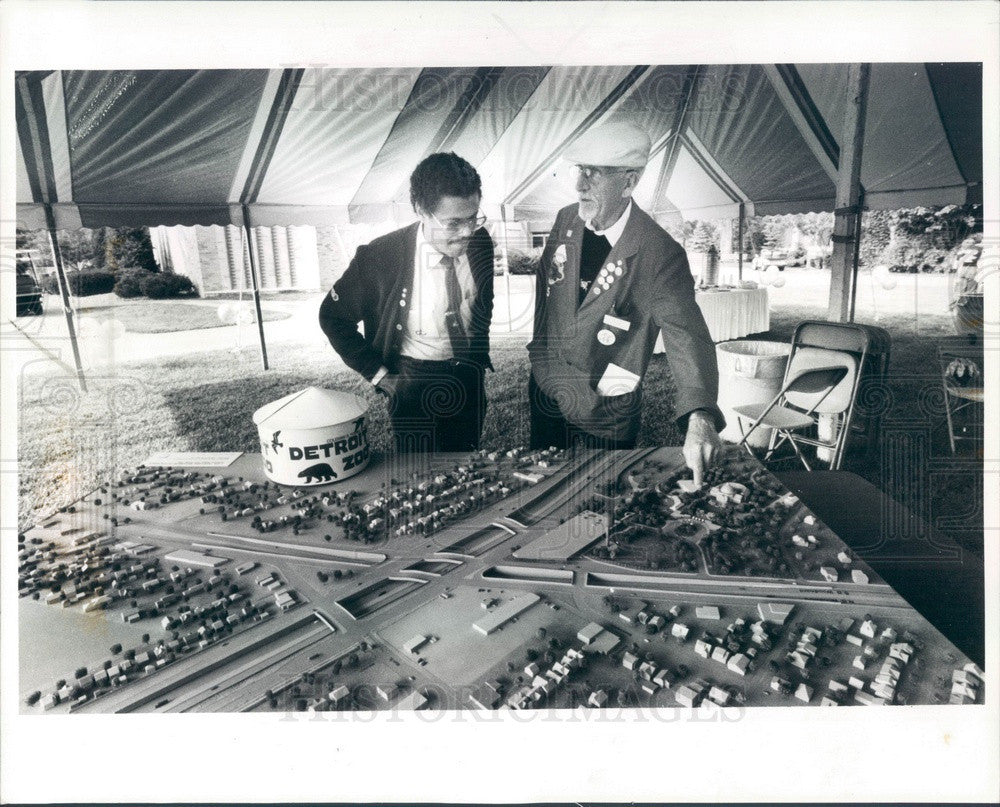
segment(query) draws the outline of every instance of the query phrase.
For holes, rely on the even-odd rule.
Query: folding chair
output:
[[[984,392],[982,370],[983,353],[981,345],[976,341],[950,341],[938,347],[939,362],[945,397],[945,409],[951,453],[956,453],[956,443],[960,440],[979,441],[983,439],[981,417],[973,425],[972,434],[965,434],[965,426],[960,432],[956,427],[956,415],[961,412],[968,414],[969,409],[984,404]],[[975,426],[979,427],[977,435]]]
[[[768,462],[778,449],[787,442],[807,470],[813,470],[799,446],[807,445],[831,451],[830,469],[840,469],[862,374],[870,347],[870,335],[863,326],[819,321],[804,321],[797,326],[793,336],[787,367],[780,392],[766,405],[755,404],[733,407],[737,414],[742,437],[740,444],[755,456],[746,439],[758,427],[771,428],[772,436],[763,461]],[[827,438],[817,433],[820,416],[831,420],[831,435]],[[744,428],[744,420],[751,422],[748,430]]]

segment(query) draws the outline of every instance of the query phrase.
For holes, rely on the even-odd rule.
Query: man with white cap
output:
[[[560,210],[543,253],[537,281],[534,335],[528,347],[531,364],[529,387],[532,447],[567,446],[577,443],[592,447],[629,448],[635,445],[639,429],[643,377],[660,330],[676,388],[674,407],[678,424],[685,433],[684,456],[699,485],[702,474],[715,460],[722,446],[718,434],[725,422],[717,405],[718,379],[715,347],[694,296],[694,284],[684,249],[632,201],[631,196],[649,159],[650,141],[647,133],[632,124],[621,122],[594,127],[576,140],[563,156],[575,166],[578,203]]]

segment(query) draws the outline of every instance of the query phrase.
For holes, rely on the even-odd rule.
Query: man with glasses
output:
[[[715,348],[694,295],[694,285],[684,249],[631,200],[650,155],[650,139],[644,131],[626,122],[596,127],[583,134],[563,156],[575,165],[578,203],[560,210],[543,253],[537,281],[534,335],[528,347],[531,363],[529,390],[532,447],[582,445],[615,449],[635,447],[640,423],[642,383],[659,331],[663,332],[668,360],[675,384],[674,414],[685,437],[684,456],[697,482],[718,456],[724,419],[716,403],[718,382]]]
[[[480,212],[481,178],[473,166],[453,153],[438,153],[423,159],[410,177],[410,197],[419,221],[360,246],[346,271],[322,302],[319,317],[321,327],[341,359],[389,398],[389,413],[397,451],[466,451],[478,448],[485,412],[484,371],[492,367],[489,356],[489,329],[492,316],[494,247]]]

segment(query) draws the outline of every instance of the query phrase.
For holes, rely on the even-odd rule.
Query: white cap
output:
[[[648,133],[634,124],[627,122],[613,122],[593,127],[580,136],[566,151],[562,157],[575,164],[629,168],[644,168],[648,163],[651,147],[651,143]]]

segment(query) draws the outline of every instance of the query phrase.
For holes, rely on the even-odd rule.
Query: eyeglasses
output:
[[[468,218],[450,219],[442,221],[437,218],[433,213],[428,213],[435,223],[443,230],[450,233],[456,233],[464,230],[472,232],[481,227],[486,223],[487,217],[480,212],[476,215]]]
[[[600,181],[605,175],[619,173],[623,173],[635,170],[631,168],[624,168],[600,166],[578,165],[574,165],[573,170],[574,178],[582,177],[588,182]]]

